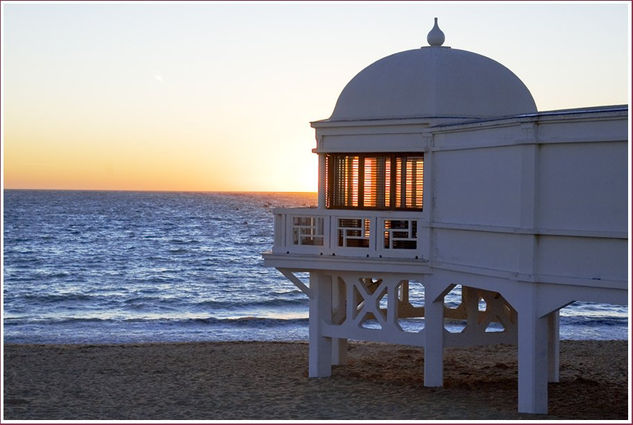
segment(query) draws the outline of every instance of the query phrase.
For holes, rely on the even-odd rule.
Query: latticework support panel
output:
[[[424,330],[426,323],[424,302],[426,289],[419,281],[395,275],[370,276],[358,273],[342,273],[334,275],[323,275],[322,284],[331,285],[331,301],[327,316],[321,318],[322,335],[329,337],[393,343],[420,346],[425,346]],[[499,293],[470,287],[461,287],[460,304],[454,308],[444,305],[443,311],[444,331],[443,346],[458,346],[481,345],[501,343],[516,343],[517,327],[516,312]],[[454,289],[456,285],[446,285],[439,301],[443,303],[444,297]]]
[[[366,276],[358,274],[346,273],[331,276],[329,280],[332,286],[332,305],[330,317],[322,318],[323,324],[322,331],[324,336],[336,338],[344,338],[423,346],[424,342],[423,329],[412,330],[401,325],[400,320],[404,318],[423,320],[424,312],[423,307],[417,307],[411,304],[409,294],[409,281],[395,276]]]

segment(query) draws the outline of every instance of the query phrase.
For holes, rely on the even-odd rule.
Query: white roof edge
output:
[[[607,105],[554,110],[506,116],[492,117],[422,117],[379,119],[349,120],[335,120],[325,119],[310,122],[311,127],[316,128],[349,127],[372,126],[415,125],[422,125],[428,127],[440,127],[483,123],[497,121],[505,121],[529,119],[534,119],[567,115],[594,114],[599,113],[622,112],[628,112],[628,104],[620,104],[618,105]]]

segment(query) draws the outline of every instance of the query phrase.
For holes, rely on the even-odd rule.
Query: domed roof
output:
[[[528,89],[516,75],[499,63],[487,57],[467,51],[443,47],[444,36],[436,25],[427,38],[431,46],[400,52],[381,59],[365,68],[349,82],[340,94],[330,121],[349,120],[409,118],[480,118],[505,116],[536,112],[536,105]]]

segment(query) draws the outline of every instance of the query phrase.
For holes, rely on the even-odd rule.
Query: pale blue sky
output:
[[[500,62],[517,74],[531,91],[539,110],[630,103],[630,11],[628,3],[463,3],[252,3],[24,4],[2,2],[3,39],[5,187],[111,188],[168,189],[223,190],[316,190],[316,156],[310,152],[315,143],[309,121],[328,118],[343,87],[360,70],[383,56],[424,45],[435,16],[446,36],[445,45],[482,54]],[[235,157],[250,173],[236,175]]]

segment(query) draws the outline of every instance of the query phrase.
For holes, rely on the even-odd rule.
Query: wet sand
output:
[[[628,419],[627,341],[561,341],[561,382],[549,384],[549,415],[517,414],[517,369],[516,346],[498,346],[445,350],[444,388],[423,387],[423,351],[412,347],[367,343],[350,343],[348,364],[334,367],[331,378],[308,379],[308,347],[307,343],[257,342],[176,343],[109,345],[4,345],[4,420],[380,420],[573,419],[577,420]]]

